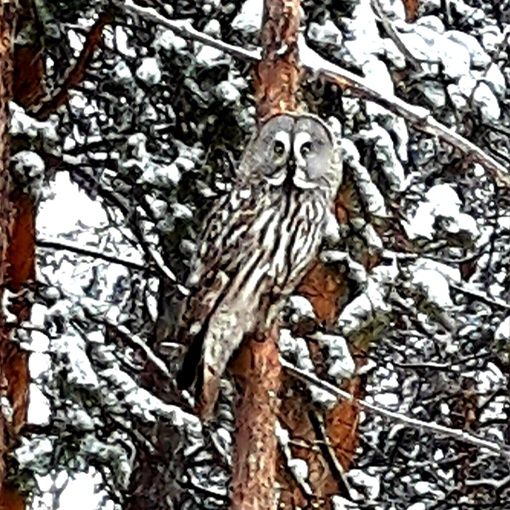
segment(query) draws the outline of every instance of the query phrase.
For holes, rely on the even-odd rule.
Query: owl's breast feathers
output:
[[[207,227],[199,247],[199,255],[194,274],[190,276],[193,286],[184,312],[181,339],[189,346],[177,382],[182,389],[194,385],[198,410],[203,419],[208,419],[212,416],[219,389],[220,379],[233,355],[239,347],[245,334],[263,334],[277,315],[283,299],[295,289],[317,254],[321,240],[328,206],[326,198],[313,190],[292,190],[288,194],[261,185],[249,188],[235,189],[211,213],[206,223]]]

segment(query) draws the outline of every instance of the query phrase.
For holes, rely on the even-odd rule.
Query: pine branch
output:
[[[298,44],[301,64],[315,76],[320,76],[338,85],[342,88],[347,88],[357,95],[375,102],[407,120],[417,129],[430,135],[435,136],[453,146],[465,155],[485,167],[495,178],[502,188],[510,188],[510,176],[505,167],[492,157],[488,155],[478,146],[448,127],[436,120],[426,108],[410,104],[391,94],[384,94],[374,88],[366,79],[344,69],[326,60],[308,47],[303,36],[300,36]],[[258,62],[261,58],[261,50],[247,50],[221,41],[194,29],[188,21],[176,21],[168,19],[158,13],[155,9],[140,7],[129,0],[124,3],[118,3],[119,7],[128,13],[136,15],[166,27],[184,38],[197,41],[223,51],[236,57],[251,62]]]
[[[471,434],[462,430],[444,426],[434,422],[426,422],[395,412],[383,407],[370,403],[365,400],[356,398],[346,391],[338,388],[334,385],[320,379],[313,374],[300,369],[283,359],[281,359],[281,365],[295,376],[303,381],[311,383],[320,387],[336,396],[357,404],[363,409],[396,421],[415,429],[419,430],[432,432],[438,435],[450,437],[458,441],[474,445],[478,447],[487,449],[490,453],[510,460],[510,448],[503,443],[495,441],[490,441]]]

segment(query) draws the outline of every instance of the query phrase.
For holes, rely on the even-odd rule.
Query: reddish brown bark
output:
[[[264,342],[266,359],[256,357],[253,342],[244,345],[240,357],[252,360],[248,368],[244,363],[244,389],[237,411],[238,427],[235,441],[236,449],[233,482],[235,508],[264,508],[264,506],[251,506],[247,502],[263,496],[267,508],[274,508],[276,503],[274,469],[261,472],[250,469],[249,459],[257,459],[267,466],[271,459],[277,459],[277,480],[281,490],[279,508],[305,507],[310,504],[329,509],[327,495],[342,493],[343,487],[332,466],[337,461],[346,470],[351,463],[358,443],[357,427],[359,411],[355,404],[342,402],[324,416],[323,428],[330,441],[331,450],[336,458],[333,463],[318,445],[320,441],[313,409],[307,396],[291,377],[283,377],[283,389],[279,419],[300,444],[292,447],[292,455],[306,460],[310,470],[308,480],[313,492],[313,497],[306,497],[283,461],[276,453],[276,443],[269,439],[274,432],[276,417],[269,414],[275,409],[270,403],[268,387],[275,389],[281,384],[271,377],[281,378],[279,369],[267,370],[268,358],[278,365],[277,345],[271,337]],[[257,100],[259,123],[278,112],[299,110],[298,90],[301,71],[298,60],[297,41],[299,25],[299,1],[267,0],[265,6],[265,21],[262,32],[263,59],[255,71],[255,96]],[[319,321],[326,326],[332,326],[349,297],[349,290],[345,276],[332,269],[317,263],[298,290],[312,302]],[[342,187],[337,204],[337,216],[340,222],[347,223],[353,190],[349,183]],[[356,395],[360,395],[360,379],[354,378],[344,386]],[[319,366],[322,360],[317,346],[310,345],[312,355],[318,358]],[[234,365],[237,373],[241,372],[238,360]],[[260,409],[264,409],[268,412],[261,417]]]
[[[44,36],[33,9],[32,4],[29,0],[21,0],[18,21],[18,30],[24,30],[28,27],[27,33],[35,34],[32,40],[16,47],[14,55],[15,63],[13,85],[13,96],[16,102],[26,108],[30,108],[34,116],[40,120],[45,120],[69,99],[70,90],[80,84],[84,79],[89,65],[100,44],[103,29],[114,20],[113,15],[110,11],[102,12],[87,34],[82,50],[78,58],[67,71],[61,86],[56,89],[51,95],[46,95],[45,82],[45,49],[43,44]]]
[[[34,289],[35,277],[35,225],[36,207],[33,197],[17,188],[15,183],[11,183],[7,202],[10,206],[10,235],[5,237],[6,241],[5,250],[2,260],[5,267],[3,286],[15,295],[8,310],[16,317],[17,321],[23,321],[29,319],[30,307],[29,292]],[[10,74],[5,76],[10,80],[6,85],[7,97],[11,97],[26,108],[33,108],[44,97],[44,51],[41,34],[32,41],[15,49],[13,62],[11,53]],[[4,382],[4,391],[12,406],[13,416],[10,426],[15,435],[25,423],[28,404],[28,386],[29,382],[28,357],[16,344],[9,342],[7,332],[4,332],[4,341],[0,344]],[[103,27],[113,19],[110,14],[103,13],[90,31],[81,54],[74,66],[70,69],[63,87],[38,107],[38,118],[45,118],[54,111],[68,99],[70,88],[76,86],[84,77],[94,51],[99,46]],[[29,1],[21,0],[19,10],[19,25],[15,28],[20,29],[29,25],[31,29],[37,29],[37,21]],[[4,167],[8,170],[8,157]],[[8,148],[8,142],[4,142],[4,147]]]
[[[12,53],[14,17],[14,9],[11,4],[2,2],[0,6],[0,292],[2,292],[2,285],[5,280],[6,265],[5,258],[8,242],[10,227],[10,202],[9,197],[11,184],[9,170],[9,149],[8,126],[9,113],[8,104],[12,94],[12,76],[13,66]]]
[[[279,400],[280,378],[281,367],[279,362],[277,345],[278,328],[274,327],[263,343],[252,339],[244,346],[235,364],[235,374],[241,388],[239,402],[236,411],[236,445],[234,457],[232,480],[232,510],[268,510],[274,507],[275,494],[277,443],[274,431]]]
[[[106,25],[110,24],[114,18],[111,12],[107,11],[100,14],[97,20],[89,31],[81,53],[76,61],[68,71],[65,79],[61,87],[50,97],[46,99],[38,106],[34,110],[34,116],[40,120],[44,120],[61,106],[67,102],[69,98],[70,90],[75,87],[83,81],[89,65],[94,55],[102,40],[102,32]]]
[[[13,46],[16,17],[16,5],[11,2],[5,1],[0,4],[0,303],[2,301],[10,268],[7,256],[12,230],[12,207],[10,194],[12,185],[9,170],[9,102],[12,97],[13,51]],[[2,396],[13,397],[12,393],[13,389],[10,383],[15,371],[15,377],[23,377],[24,373],[16,373],[17,363],[12,363],[12,354],[16,349],[9,339],[9,335],[2,309],[0,306],[0,389]],[[4,484],[6,455],[19,424],[14,421],[20,418],[19,411],[15,418],[11,419],[3,406],[0,411],[0,501],[6,500],[7,494]]]
[[[33,290],[35,281],[35,209],[32,197],[23,193],[13,191],[10,196],[12,209],[11,222],[11,234],[6,253],[7,269],[5,287],[15,295],[9,307],[9,312],[13,314],[19,322],[29,319],[30,311],[30,298],[29,291]],[[28,403],[29,374],[28,367],[28,354],[20,348],[17,343],[6,341],[2,346],[1,352],[4,374],[7,384],[5,391],[12,408],[13,416],[11,425],[13,434],[17,434],[26,422]]]
[[[14,86],[14,97],[16,102],[26,108],[39,102],[44,96],[44,64],[43,54],[40,47],[34,44],[31,44],[16,48],[15,53]]]
[[[29,292],[33,290],[35,277],[35,217],[36,209],[33,197],[16,188],[9,173],[9,141],[8,124],[9,116],[8,103],[12,99],[27,108],[37,105],[44,98],[44,50],[40,36],[22,46],[13,49],[15,30],[30,25],[30,29],[37,29],[37,20],[33,13],[31,3],[26,0],[21,0],[19,6],[15,1],[0,2],[0,301],[6,289],[14,296],[9,306],[9,311],[20,322],[29,318],[30,310]],[[13,488],[4,485],[5,467],[5,454],[14,443],[15,438],[25,423],[27,414],[29,378],[27,353],[21,350],[17,344],[10,341],[9,332],[0,307],[0,385],[2,396],[6,397],[11,407],[11,416],[7,418],[4,412],[0,413],[0,509],[20,509],[25,507],[24,497]],[[89,33],[83,52],[69,73],[63,87],[38,108],[38,118],[45,118],[68,99],[70,88],[77,85],[84,78],[86,67],[99,43],[102,30],[106,24],[112,20],[111,16],[104,14]]]
[[[33,283],[35,276],[35,207],[32,198],[26,194],[16,191],[11,194],[11,202],[13,205],[13,211],[11,237],[9,245],[7,249],[7,260],[9,264],[7,285],[10,290],[15,293],[23,292],[25,285]],[[19,319],[24,320],[28,319],[28,310],[16,308],[15,312]]]
[[[0,510],[24,510],[26,501],[24,497],[16,488],[5,485],[0,493]]]
[[[233,368],[242,389],[236,409],[236,431],[234,441],[234,462],[232,478],[232,508],[239,510],[270,510],[276,507],[276,464],[278,453],[275,431],[279,405],[278,392],[281,382],[281,368],[278,358],[278,329],[274,326],[263,342],[251,341],[244,343]],[[260,37],[263,50],[263,58],[255,70],[254,84],[259,123],[279,112],[296,110],[300,70],[298,63],[297,40],[299,25],[299,0],[265,0],[264,23]]]
[[[258,117],[260,123],[268,117],[282,111],[296,111],[298,104],[298,92],[300,72],[297,47],[297,40],[300,21],[299,10],[300,0],[265,0],[265,19],[260,39],[263,50],[263,58],[256,68],[254,78],[255,96],[258,107]]]
[[[16,29],[18,33],[22,31],[27,34],[35,34],[28,42],[25,37],[22,44],[17,44],[14,51],[13,97],[16,102],[26,108],[38,103],[45,95],[44,78],[45,71],[44,64],[44,50],[43,43],[44,35],[38,21],[33,9],[31,0],[20,0],[17,18],[17,24]]]
[[[404,6],[406,11],[406,15],[407,21],[414,21],[416,18],[419,5],[419,0],[403,0]]]

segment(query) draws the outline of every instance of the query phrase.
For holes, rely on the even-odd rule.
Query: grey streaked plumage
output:
[[[189,282],[191,290],[183,316],[181,332],[189,346],[178,380],[180,388],[189,387],[195,382],[198,407],[203,419],[211,416],[217,397],[220,379],[229,361],[246,334],[263,334],[274,320],[284,297],[295,289],[317,255],[327,217],[332,208],[341,177],[341,164],[338,147],[329,127],[316,116],[299,114],[282,114],[269,119],[249,142],[239,166],[236,181],[231,192],[218,201],[208,217]]]

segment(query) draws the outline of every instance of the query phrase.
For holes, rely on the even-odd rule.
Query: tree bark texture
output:
[[[262,342],[245,341],[233,366],[234,373],[241,389],[236,408],[236,428],[234,440],[234,461],[231,486],[232,492],[232,508],[236,510],[271,510],[277,507],[276,465],[278,456],[278,446],[275,435],[275,430],[280,402],[278,397],[281,381],[281,368],[278,351],[278,328],[275,324]],[[257,106],[258,122],[262,123],[271,116],[286,111],[296,111],[298,103],[297,95],[300,73],[297,46],[298,33],[300,22],[300,0],[266,0],[264,4],[264,20],[260,38],[264,56],[255,69],[254,83]]]
[[[314,408],[306,394],[291,377],[282,376],[278,363],[277,332],[275,327],[265,342],[265,358],[255,355],[261,350],[252,342],[245,342],[238,360],[234,364],[234,371],[245,375],[237,378],[243,388],[236,411],[237,423],[232,487],[233,491],[233,508],[237,509],[306,507],[310,504],[328,508],[327,496],[346,492],[338,471],[349,467],[358,443],[358,421],[359,411],[354,403],[341,402],[325,415],[322,423],[323,433],[330,444],[329,457],[318,445],[326,439],[320,436]],[[285,111],[299,110],[299,90],[301,71],[297,46],[298,31],[300,24],[300,1],[266,0],[265,15],[261,35],[263,58],[256,68],[254,84],[258,110],[258,119],[261,124],[270,116]],[[311,301],[319,322],[326,327],[333,325],[342,307],[349,300],[349,287],[345,277],[334,269],[326,267],[318,262],[298,290]],[[289,472],[288,467],[278,453],[274,433],[277,419],[304,447],[291,446],[292,455],[305,460],[310,468],[308,481],[314,497],[306,496],[299,484]],[[337,205],[337,218],[346,223],[353,188],[346,184],[340,192]],[[345,383],[345,387],[358,396],[361,392],[361,382],[359,377]],[[275,469],[255,470],[254,465],[267,466],[275,458],[278,464]],[[310,344],[310,350],[321,366],[319,347]],[[282,401],[275,401],[273,391],[282,386]],[[243,359],[249,359],[251,363],[245,363],[242,370],[238,366]],[[276,498],[277,484],[280,492],[279,502]],[[274,361],[273,371],[267,368]]]
[[[7,256],[12,230],[12,217],[11,190],[12,186],[9,169],[9,102],[12,97],[13,53],[13,45],[16,21],[16,4],[4,0],[0,5],[0,302],[2,302],[8,276],[9,266]],[[2,406],[0,414],[0,502],[6,499],[4,484],[6,469],[6,454],[11,444],[13,435],[13,421],[6,409]],[[0,386],[2,396],[9,396],[9,385],[8,378],[11,346],[2,308],[0,308]]]
[[[277,113],[285,111],[296,111],[298,104],[298,90],[301,71],[299,64],[297,45],[298,33],[300,22],[300,0],[266,0],[264,7],[264,21],[260,38],[263,51],[263,57],[261,61],[256,67],[254,77],[255,96],[258,108],[258,121],[262,122],[269,117]]]
[[[9,310],[18,323],[30,319],[30,295],[35,285],[35,222],[37,205],[33,196],[12,181],[9,171],[9,161],[10,149],[8,127],[9,121],[9,100],[13,100],[35,113],[36,118],[45,119],[69,99],[69,89],[82,82],[87,67],[100,42],[102,29],[114,19],[110,13],[102,13],[90,31],[82,52],[76,62],[69,70],[62,86],[51,95],[46,95],[44,84],[45,78],[43,32],[30,0],[20,0],[19,3],[5,1],[1,4],[0,95],[0,296],[6,288],[12,297],[9,304]],[[2,395],[6,397],[11,407],[11,417],[8,421],[2,412],[2,453],[6,451],[27,420],[29,376],[28,367],[28,354],[19,348],[18,344],[10,341],[4,318],[0,316],[0,366],[2,378]],[[0,492],[0,508],[24,508],[24,497],[13,487],[3,486]],[[32,39],[14,47],[14,37],[17,32],[26,29],[26,33],[35,34]],[[5,466],[2,456],[2,478]]]
[[[275,325],[262,343],[251,338],[241,350],[239,357],[235,364],[235,374],[241,388],[239,402],[236,408],[236,433],[232,480],[232,510],[261,510],[274,508],[277,502],[275,491],[277,454],[278,448],[275,432],[276,417],[278,413],[281,367],[278,357],[278,329]]]
[[[419,6],[419,0],[403,0],[404,5],[406,12],[407,21],[414,21],[416,18]]]

